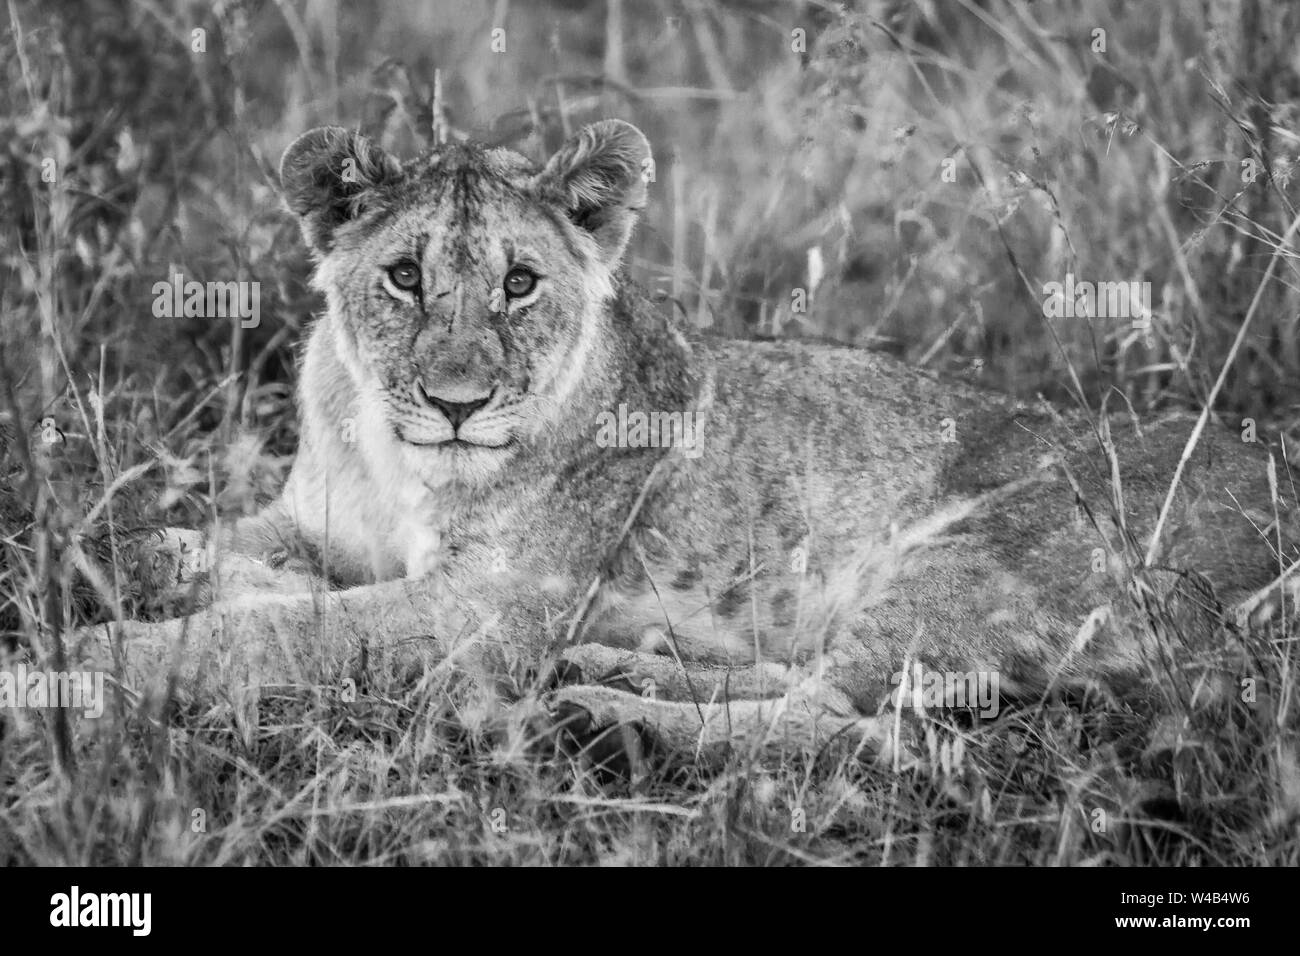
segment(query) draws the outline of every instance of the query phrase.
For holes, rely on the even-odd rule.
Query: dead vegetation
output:
[[[67,628],[98,617],[148,613],[132,536],[250,511],[275,491],[294,447],[294,346],[315,307],[295,226],[279,209],[273,163],[290,138],[320,121],[358,125],[400,154],[436,139],[474,136],[542,157],[577,123],[606,114],[636,121],[657,145],[657,179],[630,265],[669,307],[735,335],[818,335],[881,348],[979,384],[1092,408],[1212,407],[1278,448],[1295,435],[1300,313],[1294,244],[1300,64],[1293,50],[1300,12],[1275,0],[1218,0],[1198,6],[1091,1],[1051,6],[987,0],[951,4],[866,0],[843,5],[746,0],[502,4],[395,2],[378,14],[332,0],[200,4],[183,0],[8,1],[0,51],[0,481],[0,627],[8,654],[57,668]],[[0,742],[0,862],[51,864],[494,863],[717,864],[1295,864],[1300,861],[1295,610],[1284,588],[1262,595],[1245,627],[1225,623],[1221,645],[1251,665],[1248,681],[1224,689],[1221,653],[1182,648],[1178,633],[1161,633],[1178,673],[1152,669],[1149,694],[1121,700],[1101,693],[1026,704],[990,723],[947,712],[918,722],[916,755],[885,760],[736,753],[720,765],[679,757],[627,775],[572,755],[505,710],[470,672],[391,678],[344,700],[335,688],[296,688],[262,700],[143,700],[74,734],[66,712],[6,712]],[[1041,285],[1066,276],[1151,282],[1155,307],[1148,328],[1103,318],[1043,319]],[[155,317],[153,285],[174,276],[260,282],[262,322]],[[1295,508],[1297,490],[1281,480],[1276,500]],[[1279,576],[1297,559],[1280,549]]]

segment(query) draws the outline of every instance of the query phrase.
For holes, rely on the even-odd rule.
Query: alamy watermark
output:
[[[896,671],[889,680],[895,688],[891,696],[891,701],[895,708],[909,707],[917,711],[969,708],[976,711],[981,718],[994,718],[999,710],[999,677],[996,671],[953,672],[928,670],[918,662],[914,662],[910,674]]]
[[[1064,282],[1050,281],[1043,284],[1043,312],[1047,318],[1109,318],[1132,319],[1136,328],[1146,328],[1152,316],[1151,295],[1151,283],[1144,281],[1077,281],[1072,273],[1067,273]]]
[[[104,713],[104,673],[100,671],[71,672],[47,670],[29,671],[25,664],[21,663],[12,668],[0,669],[0,709],[31,709],[64,708],[81,711],[86,718],[96,719]]]
[[[169,281],[155,282],[151,290],[154,296],[153,315],[157,318],[199,317],[208,318],[239,318],[242,328],[256,328],[260,323],[260,281],[199,282],[194,280],[186,281],[182,273],[175,273]]]
[[[56,893],[50,897],[51,910],[49,921],[51,926],[61,928],[94,927],[119,927],[131,929],[134,937],[150,936],[152,896],[149,892],[112,893],[81,892],[79,885],[71,885],[69,893]]]
[[[697,411],[649,412],[629,411],[626,402],[618,406],[617,412],[603,411],[597,415],[598,430],[595,441],[599,447],[664,448],[679,447],[685,457],[693,459],[702,455],[704,415]]]

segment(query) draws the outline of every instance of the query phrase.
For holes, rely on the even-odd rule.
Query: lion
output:
[[[712,337],[655,304],[628,275],[622,260],[655,172],[648,139],[630,123],[609,119],[581,128],[540,168],[510,149],[446,144],[404,163],[358,134],[335,126],[308,131],[286,148],[281,165],[282,192],[315,262],[313,282],[327,303],[306,344],[299,387],[300,445],[281,497],[261,513],[211,535],[213,604],[163,622],[120,621],[80,634],[80,659],[117,660],[128,683],[155,688],[168,673],[196,693],[220,680],[257,688],[293,680],[326,683],[376,667],[481,661],[551,668],[542,689],[548,711],[599,727],[631,723],[680,748],[728,747],[747,741],[887,747],[895,722],[886,711],[914,672],[991,675],[1002,698],[1040,694],[1073,681],[1135,682],[1173,647],[1218,642],[1239,623],[1224,612],[1277,586],[1280,554],[1266,455],[1231,432],[1210,429],[1193,441],[1187,415],[1146,422],[1034,406],[933,375],[868,350],[806,341],[730,341]]]

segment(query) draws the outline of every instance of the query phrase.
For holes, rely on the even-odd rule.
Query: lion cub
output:
[[[310,334],[301,371],[301,447],[280,501],[237,527],[227,546],[241,553],[303,552],[343,591],[230,602],[190,625],[210,628],[216,642],[247,641],[262,648],[253,680],[312,661],[328,670],[363,644],[372,651],[418,637],[445,653],[468,633],[509,655],[539,660],[563,654],[590,680],[609,666],[654,677],[657,695],[562,691],[591,709],[683,729],[687,743],[714,718],[664,701],[668,696],[782,701],[753,713],[767,722],[873,713],[906,662],[1000,674],[1002,691],[1045,686],[1063,673],[1134,674],[1165,626],[1186,641],[1216,634],[1221,603],[1266,585],[1278,562],[1261,530],[1272,521],[1263,461],[1232,435],[1205,436],[1194,449],[1151,563],[1143,556],[1190,425],[1173,419],[1138,427],[1063,417],[934,377],[872,352],[826,345],[713,341],[679,324],[624,276],[620,263],[654,172],[648,141],[633,125],[611,119],[583,128],[540,169],[510,150],[448,145],[404,163],[344,128],[312,129],[287,148],[281,167],[284,194],[316,261],[314,281],[328,306]]]

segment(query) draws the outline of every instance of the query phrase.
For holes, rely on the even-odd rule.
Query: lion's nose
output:
[[[457,429],[477,411],[486,405],[491,400],[491,393],[484,397],[467,401],[451,401],[440,397],[430,392],[422,384],[417,383],[416,392],[426,404],[439,410],[447,418],[453,429]]]
[[[431,396],[432,404],[444,414],[454,429],[458,429],[473,413],[487,404],[488,398],[469,402],[447,402]]]

